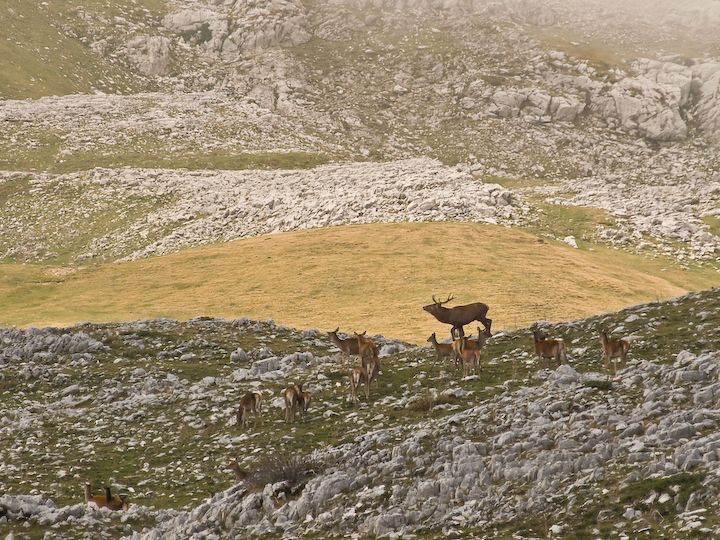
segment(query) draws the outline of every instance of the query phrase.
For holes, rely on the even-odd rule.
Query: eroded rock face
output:
[[[269,3],[260,1],[220,3],[200,9],[193,7],[181,8],[166,15],[163,20],[163,26],[185,43],[199,48],[209,55],[225,59],[233,59],[258,49],[297,45],[310,40],[305,10],[301,3],[295,0],[276,0]]]
[[[169,74],[170,70],[170,39],[160,36],[138,36],[127,42],[127,54],[131,63],[135,64],[142,73],[149,76],[163,76]]]
[[[716,140],[720,140],[720,63],[704,63],[692,67],[693,78],[692,85],[693,90],[697,95],[697,104],[695,108],[696,118],[701,130],[707,135]]]
[[[687,134],[687,126],[680,114],[680,106],[682,98],[682,88],[673,85],[653,82],[649,79],[625,79],[614,85],[607,94],[602,94],[593,99],[592,107],[605,119],[617,119],[622,127],[629,130],[636,130],[648,139],[662,141],[682,140]]]

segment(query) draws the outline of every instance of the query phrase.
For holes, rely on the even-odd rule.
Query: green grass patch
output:
[[[708,232],[716,236],[720,236],[720,216],[706,216],[702,218],[704,223],[708,226]]]
[[[574,236],[578,242],[579,247],[583,247],[581,244],[590,240],[598,225],[610,226],[614,223],[607,212],[601,209],[579,206],[550,204],[536,201],[535,206],[541,210],[536,214],[538,222],[532,229],[539,233],[547,233],[561,238],[570,235]]]
[[[664,505],[658,504],[653,506],[665,516],[676,513],[676,506],[684,508],[692,492],[697,490],[702,484],[707,475],[707,472],[683,473],[661,478],[650,478],[634,482],[620,489],[619,500],[621,504],[631,504],[649,510],[650,505],[642,501],[653,493],[660,494],[664,492],[676,496]]]
[[[611,381],[607,380],[589,380],[584,382],[584,386],[590,388],[596,389],[602,391],[608,391],[612,390],[613,386]]]
[[[206,169],[219,170],[268,169],[298,169],[311,168],[329,162],[329,157],[323,154],[307,152],[248,152],[244,149],[227,148],[198,152],[193,146],[178,150],[176,143],[168,143],[156,138],[134,136],[131,140],[112,144],[100,144],[92,150],[69,152],[63,148],[63,137],[61,133],[32,131],[18,135],[20,142],[7,139],[0,141],[0,170],[66,173],[92,169],[97,167],[108,168],[134,167],[141,168],[183,168],[193,170]]]
[[[72,0],[42,4],[20,0],[8,0],[0,11],[0,24],[3,28],[3,40],[0,44],[0,96],[7,98],[36,98],[49,95],[58,95],[99,90],[111,93],[128,93],[149,87],[140,77],[93,52],[89,45],[103,36],[112,44],[128,35],[119,34],[113,22],[114,17],[122,17],[131,22],[146,22],[154,17],[158,22],[165,9],[165,0],[143,0],[139,3],[132,0]],[[86,21],[93,20],[92,28]]]

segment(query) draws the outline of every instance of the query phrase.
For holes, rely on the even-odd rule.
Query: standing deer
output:
[[[608,339],[607,330],[603,329],[600,333],[600,339],[603,351],[604,364],[607,369],[609,366],[609,360],[613,358],[614,373],[617,373],[617,358],[621,358],[624,364],[627,362],[627,354],[630,346],[629,342],[623,339]]]
[[[312,399],[312,395],[311,393],[307,391],[303,391],[302,394],[302,401],[303,417],[304,419],[304,415],[308,412]]]
[[[245,482],[250,476],[250,472],[242,468],[239,464],[236,457],[228,458],[227,464],[227,468],[231,470],[234,474],[237,482]]]
[[[547,339],[546,335],[535,328],[533,331],[534,347],[536,354],[540,360],[546,360],[548,367],[549,365],[548,358],[555,358],[560,366],[560,364],[567,361],[565,345],[563,339]]]
[[[293,384],[282,391],[285,404],[285,422],[295,422],[296,416],[299,414],[302,420],[305,408],[304,403],[302,384]]]
[[[367,368],[370,361],[373,361],[375,365],[375,369],[371,372],[371,381],[376,380],[380,370],[379,355],[378,348],[371,338],[365,337],[365,332],[362,334],[355,333],[358,345],[358,353],[360,357],[362,366]]]
[[[440,322],[452,325],[451,334],[454,340],[457,337],[464,337],[464,330],[463,326],[477,320],[482,323],[489,335],[491,335],[491,328],[492,320],[486,317],[489,307],[483,303],[475,303],[447,308],[442,306],[455,298],[450,294],[446,301],[438,302],[433,295],[433,303],[422,307],[423,309],[431,314]]]
[[[355,338],[349,338],[343,339],[338,336],[339,326],[334,331],[328,332],[328,334],[333,344],[339,348],[342,356],[358,355],[358,340]],[[364,331],[361,336],[365,335],[366,331]]]
[[[453,346],[452,344],[441,343],[437,342],[436,333],[433,333],[427,340],[427,342],[431,343],[434,348],[436,352],[436,357],[438,362],[440,362],[442,358],[453,358],[454,355]]]
[[[472,364],[473,373],[482,372],[481,359],[481,353],[486,344],[490,334],[487,330],[482,330],[478,326],[478,337],[476,341],[464,336],[454,340],[452,347],[455,355],[456,365],[459,363],[463,370],[464,377],[468,375],[468,366]]]
[[[369,387],[372,380],[377,377],[377,372],[378,366],[377,361],[371,358],[368,361],[366,365],[352,368],[350,372],[350,379],[351,395],[354,405],[357,406],[357,390],[360,384],[365,384],[365,388],[366,400],[369,400]]]
[[[236,424],[244,428],[246,427],[249,420],[249,414],[253,413],[255,426],[258,424],[258,419],[262,425],[261,407],[262,401],[262,394],[255,392],[250,392],[243,396],[240,400],[238,409],[236,415]]]

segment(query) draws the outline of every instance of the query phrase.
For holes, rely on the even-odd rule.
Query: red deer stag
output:
[[[489,335],[491,335],[491,328],[492,320],[486,317],[489,307],[483,303],[475,303],[447,308],[442,306],[454,298],[451,294],[445,301],[438,302],[433,295],[433,303],[422,307],[423,309],[431,314],[440,322],[452,325],[451,334],[454,340],[457,337],[464,337],[464,330],[463,326],[477,320],[482,323]]]
[[[617,373],[617,358],[620,358],[625,364],[627,361],[627,354],[630,346],[629,342],[623,339],[608,339],[607,330],[605,329],[600,332],[600,339],[603,351],[604,364],[606,368],[609,367],[609,360],[613,358],[614,373]]]
[[[328,334],[333,344],[339,348],[342,356],[356,355],[359,353],[358,348],[358,341],[355,337],[343,339],[338,336],[339,326],[334,331],[328,332]],[[359,335],[364,336],[366,331]]]
[[[302,420],[305,409],[302,385],[300,384],[293,384],[282,391],[285,404],[285,422],[295,422],[296,417],[298,414]]]
[[[253,414],[255,426],[257,426],[259,420],[262,425],[261,405],[262,403],[262,394],[254,391],[243,396],[240,400],[238,409],[236,415],[236,424],[244,429],[249,422],[249,416],[251,412]]]
[[[549,366],[549,358],[553,358],[560,364],[567,361],[565,345],[563,339],[547,339],[546,335],[538,330],[533,330],[533,335],[535,352],[540,360],[546,360],[547,365]]]

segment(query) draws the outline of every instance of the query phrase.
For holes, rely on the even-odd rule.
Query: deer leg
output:
[[[486,318],[487,317],[482,317],[478,319],[483,325],[487,331],[490,336],[491,334],[491,329],[492,319]]]

